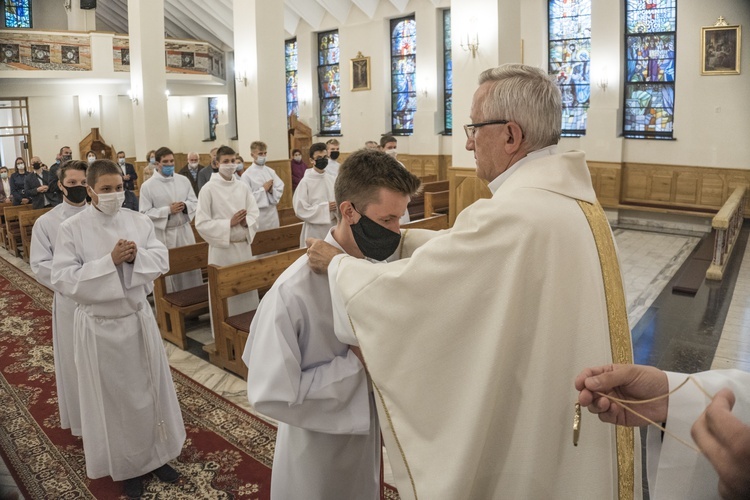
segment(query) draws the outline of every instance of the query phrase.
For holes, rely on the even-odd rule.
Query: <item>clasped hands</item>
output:
[[[132,264],[137,256],[137,246],[135,242],[127,240],[119,239],[110,255],[115,265],[119,265],[124,262]]]

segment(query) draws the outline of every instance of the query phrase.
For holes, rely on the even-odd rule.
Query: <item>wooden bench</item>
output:
[[[208,243],[202,242],[195,244],[169,249],[169,262],[170,268],[168,272],[158,277],[154,282],[154,301],[156,308],[158,324],[163,338],[184,350],[187,346],[187,338],[185,328],[185,316],[203,314],[209,312],[208,297],[209,293],[207,284],[183,290],[167,293],[166,277],[194,270],[206,270],[208,265]]]
[[[432,212],[427,212],[425,208],[425,198],[428,193],[449,192],[449,181],[440,181],[423,183],[421,193],[411,199],[407,207],[409,214],[411,220],[417,220],[432,215]],[[431,202],[434,206],[436,200],[432,199]]]
[[[19,222],[19,214],[25,211],[34,210],[31,204],[21,205],[7,207],[3,208],[5,220],[5,229],[7,241],[7,249],[17,257],[20,257],[20,251],[23,244],[21,238],[21,234]]]
[[[37,219],[54,208],[51,206],[40,209],[35,209],[27,211],[23,211],[19,213],[19,226],[23,250],[23,260],[28,263],[30,259],[31,240],[33,227]]]
[[[448,214],[438,214],[427,218],[421,219],[404,224],[401,225],[401,229],[418,229],[441,230],[448,229],[449,227]]]
[[[278,277],[294,262],[305,253],[306,249],[293,250],[229,266],[208,265],[209,283],[209,291],[212,308],[211,312],[215,343],[204,346],[204,351],[208,352],[210,363],[228,370],[244,378],[247,378],[247,368],[241,359],[248,337],[250,325],[255,314],[255,310],[232,316],[228,315],[227,298],[255,290],[270,287]]]
[[[254,238],[251,246],[253,255],[261,255],[270,252],[278,251],[280,252],[299,248],[300,239],[303,223],[298,222],[290,225],[282,225],[281,227],[267,230],[259,231]]]
[[[8,243],[6,235],[6,225],[5,221],[4,208],[12,206],[11,202],[0,203],[0,246],[5,249],[9,248],[8,247]]]
[[[449,190],[444,191],[428,192],[424,193],[424,216],[429,217],[435,214],[447,214],[449,209]]]
[[[279,209],[278,211],[280,223],[280,226],[285,226],[292,225],[297,223],[302,222],[296,215],[293,208],[286,208],[284,209]]]

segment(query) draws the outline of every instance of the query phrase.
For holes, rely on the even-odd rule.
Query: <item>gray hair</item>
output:
[[[190,157],[192,155],[198,156],[200,159],[200,156],[197,152],[193,151],[192,151],[187,154],[187,157]]]
[[[489,81],[494,83],[481,106],[484,120],[504,119],[518,123],[524,134],[524,139],[531,151],[558,143],[561,135],[562,109],[560,90],[544,71],[536,67],[519,64],[506,64],[487,70],[479,76],[479,85]]]

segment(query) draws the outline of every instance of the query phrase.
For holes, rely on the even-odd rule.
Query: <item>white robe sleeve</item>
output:
[[[30,254],[30,267],[38,282],[47,287],[54,290],[51,279],[51,275],[53,255],[52,248],[54,242],[51,241],[48,233],[43,226],[43,221],[37,220],[32,230]]]
[[[352,328],[343,297],[340,293],[337,284],[338,269],[341,262],[344,258],[349,256],[345,254],[339,254],[333,258],[328,268],[328,277],[333,309],[334,329],[335,334],[339,341],[343,343],[355,346],[360,346]]]
[[[192,221],[196,214],[198,203],[198,199],[192,187],[188,181],[187,198],[184,202],[187,209],[187,215],[189,220]]]
[[[228,248],[230,244],[231,224],[231,219],[214,218],[211,211],[212,203],[212,191],[209,189],[199,191],[198,205],[195,217],[195,225],[196,229],[204,240],[210,245],[219,248]]]
[[[329,200],[317,203],[310,200],[309,184],[301,181],[297,189],[294,194],[293,199],[293,206],[296,216],[303,221],[315,224],[329,224],[331,221],[331,212],[329,208]]]
[[[257,233],[260,213],[259,208],[252,193],[248,190],[245,206],[246,208],[246,219],[248,235],[247,238],[248,243],[252,243],[255,235]]]
[[[301,366],[302,357],[297,337],[299,313],[293,304],[286,304],[277,290],[271,290],[264,298],[251,325],[249,338],[242,359],[248,367],[248,399],[258,412],[293,426],[319,432],[335,434],[368,434],[370,424],[368,387],[364,367],[349,349],[345,356],[336,356],[332,361],[303,370]]]
[[[160,207],[155,207],[153,200],[152,189],[158,189],[163,186],[156,185],[152,182],[145,183],[140,191],[139,206],[139,211],[149,217],[153,223],[155,227],[163,231],[166,230],[170,213],[170,209],[169,205]]]
[[[263,208],[269,206],[268,198],[262,184],[258,184],[254,182],[248,170],[241,177],[241,181],[250,189],[258,207]]]
[[[271,173],[273,177],[273,187],[271,191],[266,193],[268,201],[270,205],[278,205],[280,201],[283,194],[284,188],[284,184],[283,182],[276,172],[271,169]]]
[[[662,438],[660,429],[650,428],[648,432],[647,449],[648,481],[652,499],[719,499],[718,486],[718,476],[710,463],[705,456],[692,450],[666,434]],[[669,397],[669,405],[666,429],[687,442],[693,443],[690,432],[693,425],[711,401],[691,382],[688,383]],[[691,375],[711,396],[723,388],[730,388],[736,394],[736,403],[732,411],[744,424],[750,424],[750,373],[737,370],[716,370]],[[688,375],[667,372],[670,391],[684,381]]]
[[[124,288],[129,289],[136,287],[144,286],[150,289],[153,285],[153,281],[161,275],[169,271],[169,255],[166,246],[156,238],[153,227],[149,227],[146,246],[137,248],[136,258],[132,264],[126,262],[122,264]]]
[[[436,231],[425,229],[402,229],[402,248],[400,258],[404,258],[411,257],[416,250],[436,236],[444,234],[447,230]]]
[[[86,305],[112,301],[125,298],[126,294],[117,269],[109,252],[99,259],[84,263],[80,255],[76,252],[74,236],[71,226],[65,224],[60,227],[56,241],[52,266],[51,279],[56,290],[80,304]]]

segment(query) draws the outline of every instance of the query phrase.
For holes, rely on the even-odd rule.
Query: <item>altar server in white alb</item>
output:
[[[332,291],[340,296],[346,325],[351,323],[377,394],[381,429],[401,499],[637,499],[641,492],[638,435],[583,423],[586,437],[573,447],[573,393],[570,384],[586,361],[608,360],[632,357],[624,295],[611,230],[596,197],[583,152],[557,152],[562,120],[561,92],[545,71],[528,65],[508,64],[482,72],[472,103],[466,146],[475,155],[478,178],[488,181],[493,197],[476,201],[458,214],[453,227],[421,242],[405,237],[403,259],[378,265],[346,256],[323,260],[316,269],[328,272]],[[317,260],[316,251],[331,247],[317,241],[307,250],[311,264]]]
[[[310,162],[313,167],[307,170],[303,178],[298,185],[293,197],[293,206],[296,216],[304,222],[300,240],[300,247],[305,247],[305,239],[310,238],[324,238],[335,223],[336,218],[335,214],[336,206],[334,190],[335,177],[326,173],[328,162],[326,145],[322,143],[314,143],[310,148]]]
[[[146,297],[152,290],[153,280],[168,270],[167,249],[155,236],[153,225],[146,215],[121,208],[124,196],[122,175],[117,165],[109,160],[96,160],[89,166],[87,174],[88,193],[93,202],[87,209],[63,222],[58,233],[52,265],[51,281],[55,289],[78,304],[74,317],[74,345],[80,398],[82,435],[87,475],[93,479],[110,475],[114,481],[124,481],[125,495],[135,499],[142,494],[142,476],[152,472],[162,481],[175,482],[180,475],[166,463],[179,456],[186,434],[166,355],[156,322]]]
[[[218,170],[199,192],[196,220],[196,229],[209,245],[208,263],[225,266],[253,259],[251,244],[257,230],[259,211],[254,196],[246,184],[235,178],[235,151],[227,146],[221,146],[216,153]],[[228,314],[233,315],[240,314],[257,308],[258,302],[257,290],[228,298]]]
[[[248,399],[257,411],[279,421],[272,474],[271,499],[348,499],[375,500],[379,498],[380,432],[372,391],[357,349],[339,341],[336,336],[331,297],[327,277],[313,273],[304,255],[283,273],[264,297],[252,322],[243,360],[248,367]],[[351,155],[341,167],[336,184],[336,199],[341,211],[339,222],[324,240],[351,256],[376,260],[397,259],[401,236],[398,220],[410,198],[419,188],[419,179],[398,165],[394,159],[377,151],[362,150]]]
[[[52,264],[58,230],[63,221],[86,209],[86,177],[87,161],[67,161],[58,172],[59,179],[58,184],[64,198],[63,202],[42,216],[35,222],[32,232],[30,255],[30,266],[38,282],[54,291],[52,323],[53,353],[61,428],[71,430],[72,435],[81,436],[81,416],[78,392],[78,381],[74,358],[74,313],[77,306],[75,301],[56,290],[51,281]]]
[[[242,173],[241,180],[250,188],[259,209],[258,231],[276,228],[280,225],[277,207],[283,194],[284,188],[284,183],[272,168],[265,166],[267,157],[267,145],[260,141],[254,141],[251,145],[251,154],[254,162]]]
[[[155,151],[155,173],[140,189],[139,211],[149,217],[153,223],[156,237],[168,248],[174,248],[194,244],[195,238],[190,223],[195,215],[197,204],[197,198],[188,179],[181,175],[174,175],[174,154],[168,147],[162,147]],[[195,270],[167,277],[167,293],[200,286],[203,282],[200,270]]]
[[[715,370],[692,374],[665,372],[651,366],[615,364],[584,369],[575,380],[575,388],[580,391],[579,402],[603,421],[622,426],[647,426],[649,422],[624,409],[622,404],[610,399],[610,395],[626,401],[653,401],[629,406],[639,414],[665,427],[665,432],[652,426],[648,429],[647,448],[648,481],[650,498],[654,500],[673,499],[685,500],[744,499],[750,498],[750,373],[738,370]],[[699,452],[684,443],[697,445]],[[683,386],[689,375],[696,383],[689,379]]]

